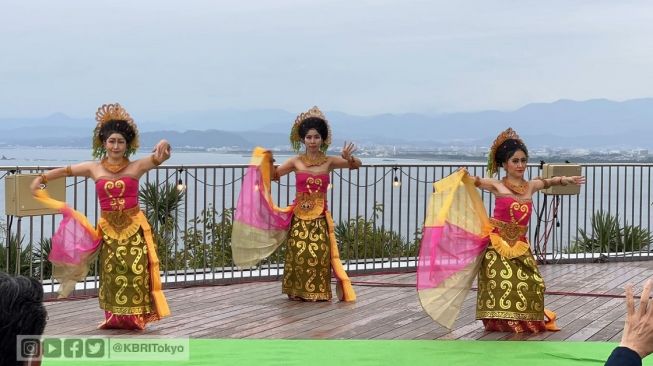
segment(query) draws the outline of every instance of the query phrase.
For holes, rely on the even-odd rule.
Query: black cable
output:
[[[414,178],[407,173],[403,171],[403,169],[399,167],[394,168],[392,169],[398,169],[402,175],[403,175],[407,176],[409,180],[411,180],[415,181],[419,183],[430,184],[434,183],[434,181],[425,181]],[[452,173],[456,172],[455,171],[455,170],[451,172]]]
[[[190,171],[186,169],[186,173],[197,181],[207,186],[212,187],[223,187],[231,185],[243,179],[244,175],[236,179],[224,184],[211,184],[207,183],[200,179],[194,176]]]
[[[390,170],[389,170],[374,182],[366,185],[360,185],[352,182],[342,176],[339,172],[335,171],[333,173],[345,182],[353,186],[361,188],[374,186],[375,185],[384,179],[390,172]]]
[[[544,213],[546,208],[548,197],[548,195],[544,195],[544,197],[541,210],[538,211],[540,212],[536,212],[537,216],[537,222],[534,234],[534,237],[536,241],[536,256],[538,256],[538,259],[542,260],[541,253],[541,249],[539,243],[539,234],[542,221],[542,216]]]

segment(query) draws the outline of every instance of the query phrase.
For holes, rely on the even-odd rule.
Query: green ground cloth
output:
[[[603,365],[617,343],[591,342],[506,341],[446,341],[424,340],[300,340],[190,339],[190,361],[185,362],[147,361],[66,361],[66,364],[76,365],[83,364],[100,366],[113,365],[161,366],[172,365],[232,365],[237,366],[260,365],[342,366],[385,365],[444,365],[449,366],[470,365],[541,366],[568,365]],[[43,359],[43,365],[62,365],[62,363],[51,359]],[[645,359],[644,365],[653,365],[653,359]]]

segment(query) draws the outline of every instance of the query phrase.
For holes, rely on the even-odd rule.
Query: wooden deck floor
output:
[[[633,283],[641,289],[642,283],[653,275],[653,262],[620,262],[615,263],[542,265],[540,268],[547,284],[546,306],[558,314],[560,331],[531,335],[484,332],[481,321],[474,320],[476,291],[472,291],[466,300],[460,316],[451,331],[436,324],[421,310],[415,291],[415,273],[408,273],[353,277],[358,298],[355,303],[327,302],[314,303],[290,301],[280,291],[280,282],[262,282],[220,286],[195,287],[165,291],[173,316],[151,325],[143,332],[95,329],[103,315],[96,298],[68,301],[55,301],[46,303],[49,316],[45,334],[55,336],[83,335],[126,336],[188,336],[192,338],[282,338],[305,339],[414,339],[545,340],[616,341],[620,339],[625,312],[623,288],[626,283]]]

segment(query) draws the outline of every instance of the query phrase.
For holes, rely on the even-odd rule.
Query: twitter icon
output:
[[[88,358],[103,358],[105,354],[105,339],[86,339],[85,346],[85,356]]]

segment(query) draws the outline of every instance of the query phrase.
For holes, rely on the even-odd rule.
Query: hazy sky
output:
[[[653,2],[618,0],[481,1],[398,1],[249,0],[229,1],[95,0],[9,0],[0,4],[0,118],[41,116],[60,111],[76,117],[90,117],[101,103],[119,101],[139,117],[159,117],[170,111],[221,109],[277,108],[297,112],[316,104],[327,110],[338,110],[355,114],[407,112],[432,113],[489,109],[511,110],[531,102],[550,102],[561,98],[579,100],[602,98],[617,100],[653,96]]]

